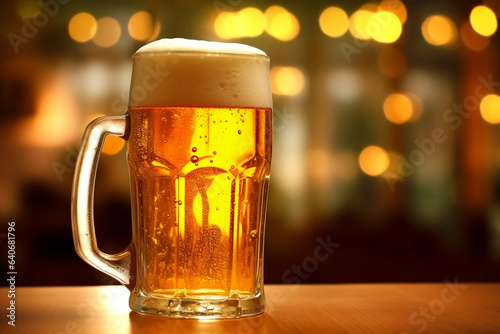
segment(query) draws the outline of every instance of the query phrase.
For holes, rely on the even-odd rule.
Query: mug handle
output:
[[[97,245],[94,224],[94,196],[95,180],[100,153],[106,136],[111,135],[127,140],[129,132],[128,118],[125,114],[121,116],[108,116],[97,118],[87,126],[82,141],[82,146],[78,155],[73,182],[71,210],[74,245],[79,256],[86,262],[97,269],[114,278],[130,289],[132,275],[131,270],[132,244],[125,250],[117,254],[108,254],[100,251]]]

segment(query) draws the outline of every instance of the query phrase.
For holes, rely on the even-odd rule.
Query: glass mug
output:
[[[234,318],[255,315],[264,312],[263,265],[264,233],[272,144],[272,100],[269,76],[269,59],[265,53],[255,48],[239,44],[193,41],[181,39],[162,39],[142,47],[133,55],[133,68],[128,112],[124,115],[98,118],[88,125],[84,135],[76,166],[72,196],[72,220],[75,248],[80,257],[96,268],[118,280],[131,291],[129,305],[132,310],[140,313],[185,318]],[[93,218],[93,199],[96,170],[103,141],[108,134],[126,139],[131,187],[132,217],[132,242],[126,250],[118,254],[105,254],[97,248]]]

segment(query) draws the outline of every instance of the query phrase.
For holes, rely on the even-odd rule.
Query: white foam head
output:
[[[178,106],[213,107],[249,107],[272,108],[272,101],[269,74],[269,59],[263,51],[247,45],[232,43],[225,43],[178,39],[160,39],[142,47],[132,56],[134,60],[129,103],[129,107]]]

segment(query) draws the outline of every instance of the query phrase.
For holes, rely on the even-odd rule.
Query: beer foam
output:
[[[212,42],[182,39],[160,39],[141,47],[133,56],[133,69],[129,103],[129,107],[177,106],[208,107],[245,107],[272,108],[272,99],[269,75],[269,57],[261,50],[244,44]]]

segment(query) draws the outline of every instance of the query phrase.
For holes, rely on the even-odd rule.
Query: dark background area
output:
[[[461,31],[468,21],[470,12],[481,1],[403,1],[408,15],[400,37],[391,44],[358,40],[348,31],[340,37],[332,38],[323,33],[318,23],[321,12],[330,5],[340,7],[350,16],[365,3],[360,1],[221,1],[226,11],[236,13],[248,7],[255,7],[263,12],[272,5],[282,6],[295,16],[300,26],[298,34],[289,41],[279,40],[266,31],[256,37],[224,38],[217,34],[215,26],[220,10],[213,1],[72,1],[58,6],[58,12],[15,49],[7,37],[11,31],[21,36],[29,13],[41,9],[35,0],[2,2],[0,65],[0,263],[6,268],[7,222],[16,221],[16,256],[19,285],[36,286],[113,284],[113,280],[84,263],[74,251],[70,216],[71,188],[76,151],[86,124],[98,114],[123,114],[130,80],[131,55],[148,40],[138,41],[128,36],[127,23],[132,14],[141,10],[149,12],[159,28],[151,39],[177,37],[246,43],[265,50],[270,57],[272,67],[286,66],[302,73],[290,81],[293,92],[279,92],[279,78],[272,73],[275,129],[272,170],[266,230],[265,283],[289,283],[294,276],[302,283],[378,282],[440,282],[456,278],[460,281],[500,281],[500,134],[497,126],[482,118],[478,102],[487,94],[500,94],[499,32],[487,38],[476,35],[477,43],[487,45],[474,49],[468,46]],[[102,155],[97,179],[95,207],[96,231],[101,251],[111,253],[122,251],[131,240],[131,224],[128,173],[124,148],[119,153]],[[80,12],[89,12],[97,18],[114,17],[121,27],[121,35],[116,43],[104,48],[91,40],[80,44],[67,33],[69,21]],[[384,117],[383,103],[393,92],[412,92],[421,104],[421,115],[411,122],[393,124]],[[422,24],[429,15],[446,15],[455,27],[455,38],[441,46],[430,44],[422,34]],[[368,175],[359,163],[361,151],[372,144],[385,149],[390,163],[378,176]],[[431,137],[435,128],[443,129],[447,140],[436,144],[408,176],[401,176],[401,163],[423,149],[415,143]],[[333,253],[309,272],[294,275],[293,268],[306,265],[320,243],[319,239],[340,244]],[[455,130],[443,117],[452,106],[475,102]],[[399,61],[383,65],[381,54],[395,50],[404,57],[404,67]],[[492,79],[492,89],[488,91],[478,78]],[[484,1],[499,15],[499,1]],[[402,66],[400,73],[387,75],[386,71]],[[376,166],[378,157],[368,163]],[[483,87],[477,97],[477,86]]]

